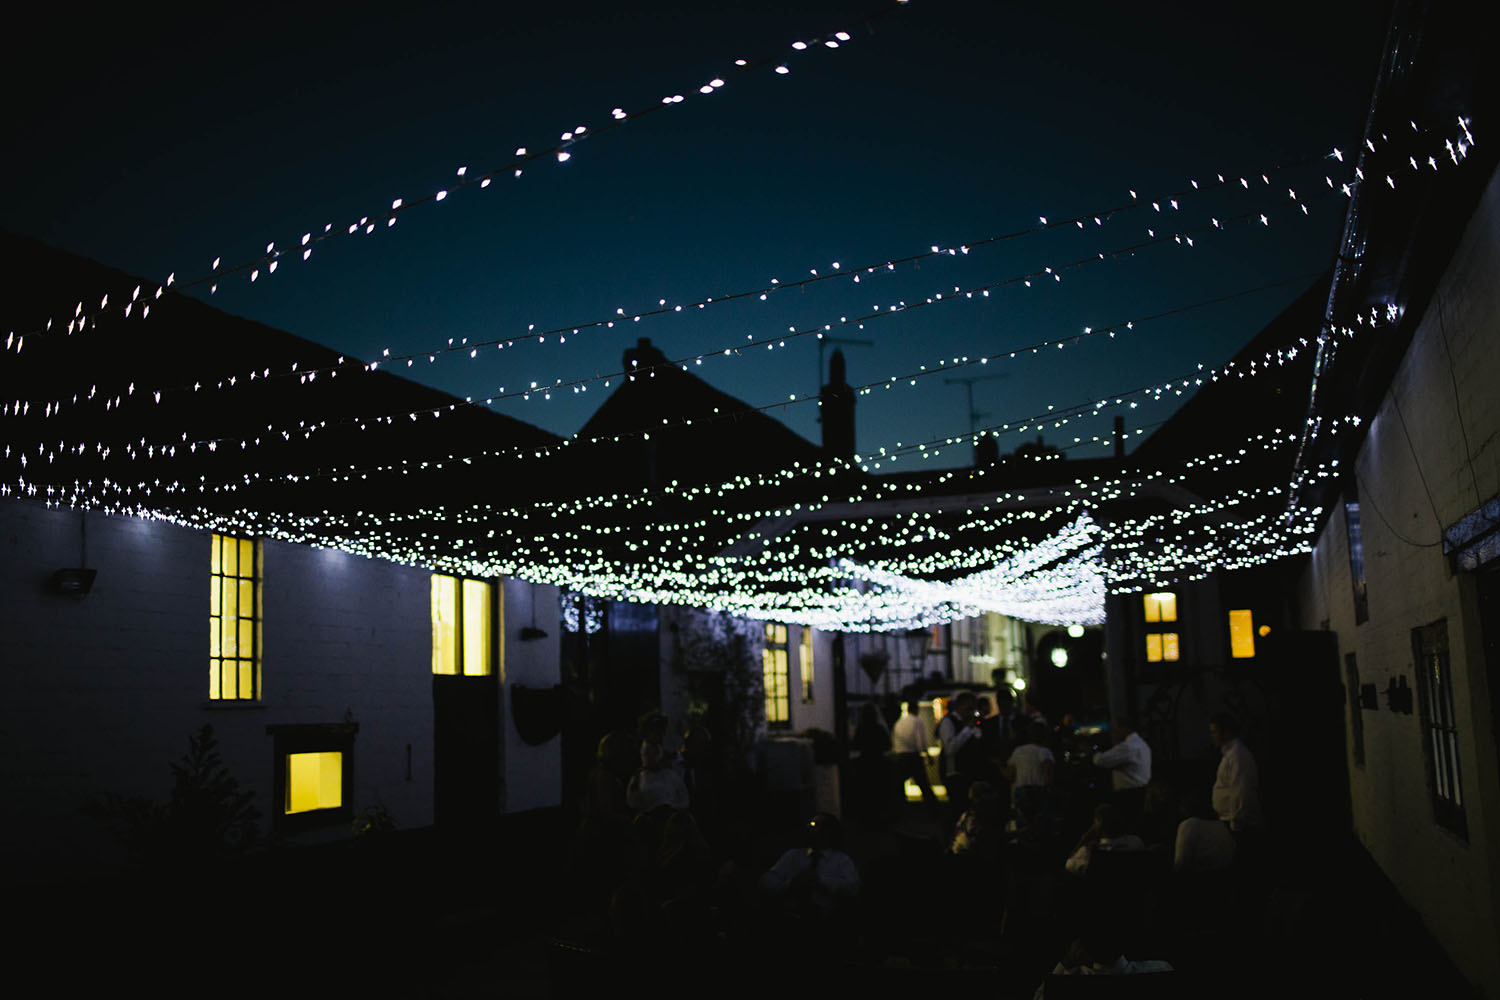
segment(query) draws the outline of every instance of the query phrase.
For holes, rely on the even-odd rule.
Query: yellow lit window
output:
[[[1255,656],[1254,628],[1252,610],[1230,610],[1229,615],[1229,624],[1232,658],[1251,658]]]
[[[342,807],[343,756],[341,752],[290,753],[286,758],[287,772],[285,813],[290,814]]]
[[[211,534],[210,619],[210,667],[209,696],[211,700],[255,701],[260,695],[260,545],[255,540],[224,535]]]
[[[1147,658],[1148,662],[1179,661],[1179,638],[1177,633],[1148,633],[1145,638]]]
[[[489,675],[493,670],[493,635],[492,612],[494,588],[490,583],[435,574],[431,579],[432,644],[432,669],[434,674],[478,676]]]
[[[765,646],[763,652],[763,673],[766,721],[773,725],[785,725],[790,722],[787,629],[786,625],[767,623],[765,627]]]
[[[1146,593],[1143,598],[1144,608],[1144,620],[1149,623],[1168,622],[1177,622],[1177,605],[1176,594],[1171,592]]]
[[[801,631],[800,652],[800,665],[804,704],[814,701],[814,662],[812,629],[804,626]]]

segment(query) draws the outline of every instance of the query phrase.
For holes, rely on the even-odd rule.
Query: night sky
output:
[[[830,335],[874,341],[845,347],[852,383],[873,382],[954,358],[996,353],[1255,289],[1262,290],[1063,350],[923,379],[859,399],[859,449],[957,434],[969,429],[964,390],[943,378],[997,375],[973,386],[981,425],[1003,423],[1223,362],[1333,262],[1345,204],[1322,179],[1345,169],[1325,154],[1358,143],[1385,24],[1369,3],[1227,5],[1011,4],[916,0],[866,23],[883,1],[796,4],[434,5],[321,12],[306,5],[211,5],[174,20],[122,6],[88,19],[60,4],[37,12],[52,21],[13,39],[4,66],[8,118],[3,227],[152,280],[203,278],[216,256],[229,266],[369,215],[376,232],[318,243],[306,264],[292,252],[273,275],[225,277],[212,304],[366,359],[574,324],[788,282],[973,242],[1055,221],[1158,198],[1127,212],[867,275],[577,334],[420,362],[408,374],[457,394],[477,397],[618,371],[623,349],[648,336],[672,358],[705,356],[694,372],[754,406],[815,392],[817,351],[811,336],[723,356],[724,347],[832,323]],[[558,434],[574,434],[610,390],[600,383],[495,406]],[[1193,230],[1193,247],[1171,241],[979,295],[839,329],[840,320],[1105,254],[1149,240]],[[412,205],[387,229],[388,208],[457,186],[460,165],[471,177],[503,167],[492,186],[457,189],[443,202]],[[598,134],[510,176],[515,148],[548,149],[579,124]],[[1050,444],[1108,433],[1112,411],[1045,432]],[[772,413],[816,441],[816,410],[804,402]],[[638,112],[679,93],[685,100],[610,129],[612,108]],[[1160,422],[1170,407],[1156,403],[1127,413],[1132,429]],[[1180,198],[1177,212],[1160,196],[1215,182],[1221,172],[1231,184]],[[790,45],[848,31],[838,49]],[[735,57],[771,63],[736,76]],[[938,461],[966,463],[967,446]]]

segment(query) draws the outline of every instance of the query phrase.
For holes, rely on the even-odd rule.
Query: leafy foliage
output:
[[[261,814],[253,805],[253,791],[243,789],[223,764],[211,725],[206,724],[190,736],[188,752],[178,761],[170,763],[174,787],[165,806],[138,797],[126,798],[110,793],[84,811],[111,824],[133,858],[147,865],[181,864],[243,851],[256,841],[256,822]]]

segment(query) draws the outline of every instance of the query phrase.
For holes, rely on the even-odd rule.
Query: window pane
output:
[[[222,543],[222,536],[215,534],[211,534],[211,573],[216,575],[221,573],[221,563],[220,554]]]
[[[237,640],[237,619],[231,618],[221,619],[221,656],[232,657],[239,655]]]
[[[1158,662],[1162,660],[1162,636],[1158,633],[1150,633],[1145,636],[1146,648],[1146,657],[1148,662]]]
[[[490,614],[491,586],[481,581],[463,580],[463,671],[466,676],[487,675],[491,672],[491,639]]]
[[[432,669],[434,674],[452,675],[457,673],[457,608],[456,595],[458,581],[454,578],[435,574],[431,581],[432,643]]]
[[[244,577],[252,577],[254,573],[254,541],[249,539],[240,539],[239,544],[239,555],[238,562],[240,575]]]
[[[1177,661],[1179,657],[1178,633],[1164,633],[1162,636],[1162,659],[1166,661]]]
[[[209,699],[218,699],[222,697],[220,686],[220,662],[216,659],[211,659],[210,664],[209,689]]]
[[[211,576],[210,585],[210,616],[218,616],[221,612],[220,598],[221,584],[221,579],[217,576]]]
[[[1173,622],[1177,620],[1176,597],[1175,592],[1157,592],[1144,595],[1143,608],[1146,622]]]
[[[230,576],[237,575],[237,554],[238,548],[233,539],[224,539],[221,573]]]
[[[239,607],[237,597],[238,590],[232,583],[225,585],[222,589],[222,599],[223,603],[221,614],[228,619],[234,619],[239,613]]]
[[[287,755],[286,813],[290,814],[323,809],[337,808],[342,805],[342,752],[316,752]]]
[[[1233,658],[1251,658],[1255,657],[1253,616],[1251,610],[1231,610],[1228,614],[1231,645],[1231,654]]]
[[[243,699],[254,699],[258,693],[255,689],[254,667],[251,661],[241,659],[238,663],[238,681],[236,697]]]
[[[804,626],[801,632],[800,666],[803,689],[803,697],[805,702],[812,702],[814,694],[814,667],[812,633],[812,629]]]

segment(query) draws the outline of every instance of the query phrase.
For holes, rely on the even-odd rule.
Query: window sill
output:
[[[200,707],[204,710],[215,711],[252,711],[265,710],[267,706],[262,700],[214,700],[210,699],[201,703]]]

